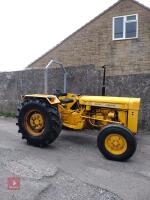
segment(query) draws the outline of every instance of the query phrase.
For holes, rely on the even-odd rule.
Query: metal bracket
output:
[[[52,60],[46,65],[44,73],[44,90],[46,95],[48,92],[48,70],[51,66],[53,63],[54,65],[54,63],[59,65],[63,69],[64,75],[64,93],[66,93],[67,89],[67,74],[66,69],[65,69],[63,64],[61,62],[54,60]]]

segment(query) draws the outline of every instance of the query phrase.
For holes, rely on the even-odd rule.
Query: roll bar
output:
[[[53,64],[57,64],[63,69],[64,75],[64,90],[63,88],[64,91],[62,92],[66,93],[67,91],[67,74],[66,70],[64,66],[61,62],[54,60],[50,60],[50,62],[46,65],[44,73],[44,90],[46,95],[48,92],[48,70],[51,66]]]

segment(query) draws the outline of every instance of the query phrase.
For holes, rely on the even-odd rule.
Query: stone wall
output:
[[[16,112],[17,106],[20,102],[20,96],[25,94],[36,93],[44,93],[44,71],[41,69],[34,70],[30,70],[14,72],[0,73],[0,112]],[[150,74],[133,74],[135,75],[111,76],[107,75],[106,80],[106,95],[111,96],[118,96],[141,97],[142,99],[141,110],[139,118],[139,127],[143,129],[150,130]],[[87,65],[89,66],[69,67],[67,68],[68,76],[67,82],[68,87],[67,88],[68,92],[72,92],[84,95],[101,95],[102,77],[102,71],[97,69],[92,65]],[[61,69],[57,68],[55,69],[49,69],[48,76],[48,92],[53,93],[55,89],[63,89],[63,74]]]
[[[39,68],[46,66],[49,61],[54,58],[62,62],[66,66],[76,66],[86,64],[92,64],[99,68],[100,67],[106,64],[112,65],[108,72],[111,75],[121,75],[150,73],[150,11],[131,0],[123,0],[99,16],[67,38],[62,43],[58,45],[43,56],[32,63],[29,67],[32,68]],[[112,39],[112,18],[116,16],[131,15],[134,14],[138,14],[138,39],[133,39],[114,41]]]

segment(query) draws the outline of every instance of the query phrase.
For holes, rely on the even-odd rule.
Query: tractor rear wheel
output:
[[[19,131],[22,135],[22,138],[27,140],[27,143],[36,146],[43,147],[55,141],[55,139],[59,136],[61,129],[61,122],[57,107],[56,106],[52,106],[45,102],[41,100],[37,100],[31,99],[23,102],[21,106],[21,109],[18,109],[19,113],[18,117],[18,121],[17,125],[19,126]]]
[[[100,151],[104,156],[105,157],[110,160],[120,161],[124,161],[130,158],[134,153],[137,145],[135,137],[131,134],[130,130],[120,125],[108,125],[104,127],[99,134],[97,140],[97,144]]]

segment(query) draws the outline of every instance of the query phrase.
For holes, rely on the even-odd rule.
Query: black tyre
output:
[[[36,100],[32,99],[34,100],[27,100],[22,103],[21,108],[22,109],[18,109],[19,113],[18,114],[18,121],[17,125],[19,126],[19,131],[22,135],[22,138],[27,140],[27,143],[36,146],[42,147],[46,146],[51,143],[54,142],[59,135],[61,130],[61,122],[60,115],[59,115],[57,107],[49,105],[49,104],[41,100]]]
[[[130,130],[120,125],[108,125],[104,127],[99,134],[97,140],[97,144],[100,151],[104,156],[106,158],[110,160],[120,161],[124,161],[130,158],[134,153],[137,145],[135,137],[131,134]]]

